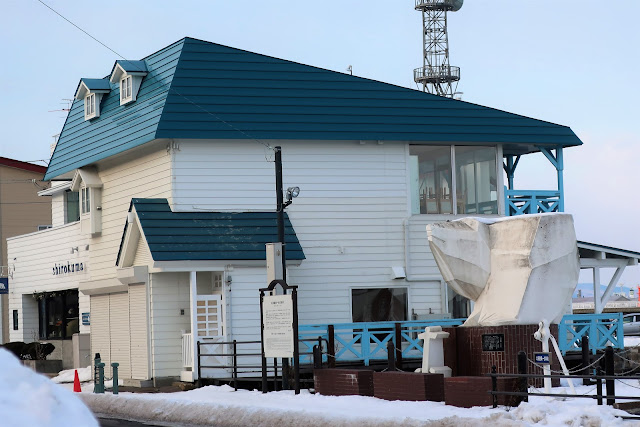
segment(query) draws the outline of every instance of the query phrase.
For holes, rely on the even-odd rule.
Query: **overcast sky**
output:
[[[640,34],[638,23],[640,0],[621,0],[605,8],[601,0],[467,0],[460,11],[449,14],[450,64],[462,67],[459,88],[464,100],[572,127],[585,145],[565,151],[565,179],[566,211],[574,214],[578,239],[633,250],[640,251],[638,217],[640,201],[636,191],[640,175],[637,144],[640,137],[639,109],[640,87],[638,83]],[[413,9],[414,0],[326,0],[319,2],[280,0],[246,2],[234,0],[109,1],[42,0],[126,59],[139,59],[183,37],[188,36],[342,72],[351,64],[355,75],[415,88],[411,71],[422,64],[421,14]],[[65,108],[81,77],[103,77],[109,73],[117,55],[71,25],[36,0],[3,0],[0,52],[2,87],[0,113],[3,135],[0,141],[0,155],[27,161],[48,159],[52,135],[60,133],[66,113],[54,110]],[[541,154],[523,157],[514,181],[517,189],[555,189],[555,172]],[[629,267],[621,281],[627,285],[640,284],[640,267]]]

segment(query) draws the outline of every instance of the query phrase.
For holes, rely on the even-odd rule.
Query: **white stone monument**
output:
[[[424,340],[423,349],[422,373],[437,373],[442,374],[446,377],[451,377],[452,369],[444,365],[444,358],[443,339],[448,338],[450,333],[442,331],[441,326],[434,326],[432,327],[426,327],[425,332],[418,335],[418,338]]]
[[[575,232],[571,214],[551,213],[499,218],[464,218],[459,220],[435,223],[427,226],[427,233],[430,247],[444,280],[459,294],[474,301],[474,309],[463,326],[491,326],[537,324],[541,318],[551,319],[551,323],[557,323],[568,305],[578,280],[579,262]]]

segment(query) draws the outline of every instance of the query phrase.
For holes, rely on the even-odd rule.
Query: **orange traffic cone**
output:
[[[75,370],[74,385],[73,391],[76,392],[81,392],[81,387],[77,370]]]

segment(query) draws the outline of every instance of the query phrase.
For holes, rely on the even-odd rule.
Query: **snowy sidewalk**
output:
[[[480,407],[467,409],[447,406],[440,402],[422,402],[386,401],[371,397],[351,396],[324,396],[310,393],[304,390],[296,397],[291,390],[264,394],[258,391],[235,390],[228,386],[211,386],[184,392],[157,394],[123,393],[114,395],[108,393],[101,395],[91,393],[92,385],[88,383],[83,386],[83,392],[80,396],[95,414],[141,421],[166,423],[170,425],[259,426],[376,426],[401,426],[405,427],[424,426],[528,426],[535,425],[558,426],[618,426],[640,425],[634,422],[625,421],[614,417],[629,414],[606,406],[597,406],[594,399],[549,400],[533,396],[528,403],[523,403],[517,408],[500,408]],[[619,382],[616,389],[619,394],[640,396],[640,389]],[[595,387],[581,386],[577,388],[578,394],[595,394]],[[561,387],[553,391],[567,390]]]

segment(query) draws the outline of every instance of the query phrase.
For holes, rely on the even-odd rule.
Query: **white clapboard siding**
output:
[[[153,370],[152,374],[153,378],[172,376],[179,376],[182,369],[182,331],[190,331],[190,300],[189,273],[155,273],[150,275],[150,299],[151,345]],[[181,309],[185,311],[181,315]]]
[[[130,344],[131,366],[131,378],[136,379],[149,379],[148,338],[147,296],[146,284],[135,284],[129,286],[128,292],[129,300],[129,324]]]
[[[129,315],[129,300],[127,291],[119,293],[109,294],[110,298],[109,307],[110,311],[109,315],[111,327],[110,353],[111,363],[115,362],[119,363],[119,376],[122,378],[131,378],[130,334]],[[112,374],[111,365],[105,368],[105,372],[108,370],[110,377]]]
[[[133,265],[136,266],[150,265],[153,261],[152,258],[151,253],[142,235],[138,240],[138,242],[134,258]]]
[[[136,152],[128,156],[119,158],[118,161],[99,166],[98,173],[103,184],[102,195],[102,234],[91,239],[91,251],[90,260],[92,267],[91,280],[115,277],[115,265],[125,223],[132,198],[170,198],[171,192],[171,156],[167,151],[165,147],[158,144],[155,150],[150,152]]]
[[[12,260],[9,264],[12,272],[9,300],[9,312],[11,317],[14,309],[18,311],[18,330],[10,329],[10,341],[32,341],[37,340],[39,332],[37,301],[32,297],[36,293],[70,289],[77,289],[79,282],[87,279],[90,271],[88,252],[86,248],[88,237],[80,235],[80,223],[74,223],[7,239],[7,259]],[[54,266],[68,263],[74,265],[74,272],[54,274]],[[88,302],[86,296],[79,294],[79,308],[86,311]],[[75,272],[75,265],[82,263],[83,270]],[[89,326],[81,326],[80,332],[85,333],[89,331]],[[71,248],[78,248],[78,251],[71,252]]]
[[[105,368],[110,366],[111,360],[110,350],[111,346],[110,327],[110,296],[106,294],[104,295],[97,295],[91,296],[91,333],[90,337],[91,343],[91,353],[93,358],[96,353],[100,353],[101,361],[105,364]]]
[[[52,218],[52,226],[55,227],[59,226],[64,225],[65,221],[65,205],[64,190],[63,192],[57,193],[51,196]]]
[[[410,305],[408,311],[441,308],[442,299],[439,282],[409,282],[391,279],[391,266],[404,266],[404,249],[405,245],[404,222],[409,215],[406,143],[384,143],[349,141],[282,141],[284,187],[300,186],[301,194],[287,210],[306,256],[300,267],[289,267],[289,282],[299,286],[300,323],[351,322],[351,289],[359,287],[403,287],[408,289]],[[253,142],[235,141],[212,141],[208,144],[181,141],[180,150],[175,153],[173,207],[177,210],[274,210],[275,194],[273,152]],[[233,272],[233,335],[251,330],[243,316],[250,313],[236,293],[237,271]],[[261,278],[254,276],[255,284],[262,288],[266,279],[263,269]],[[421,260],[420,268],[436,267],[432,261]],[[430,272],[437,275],[437,269]]]

